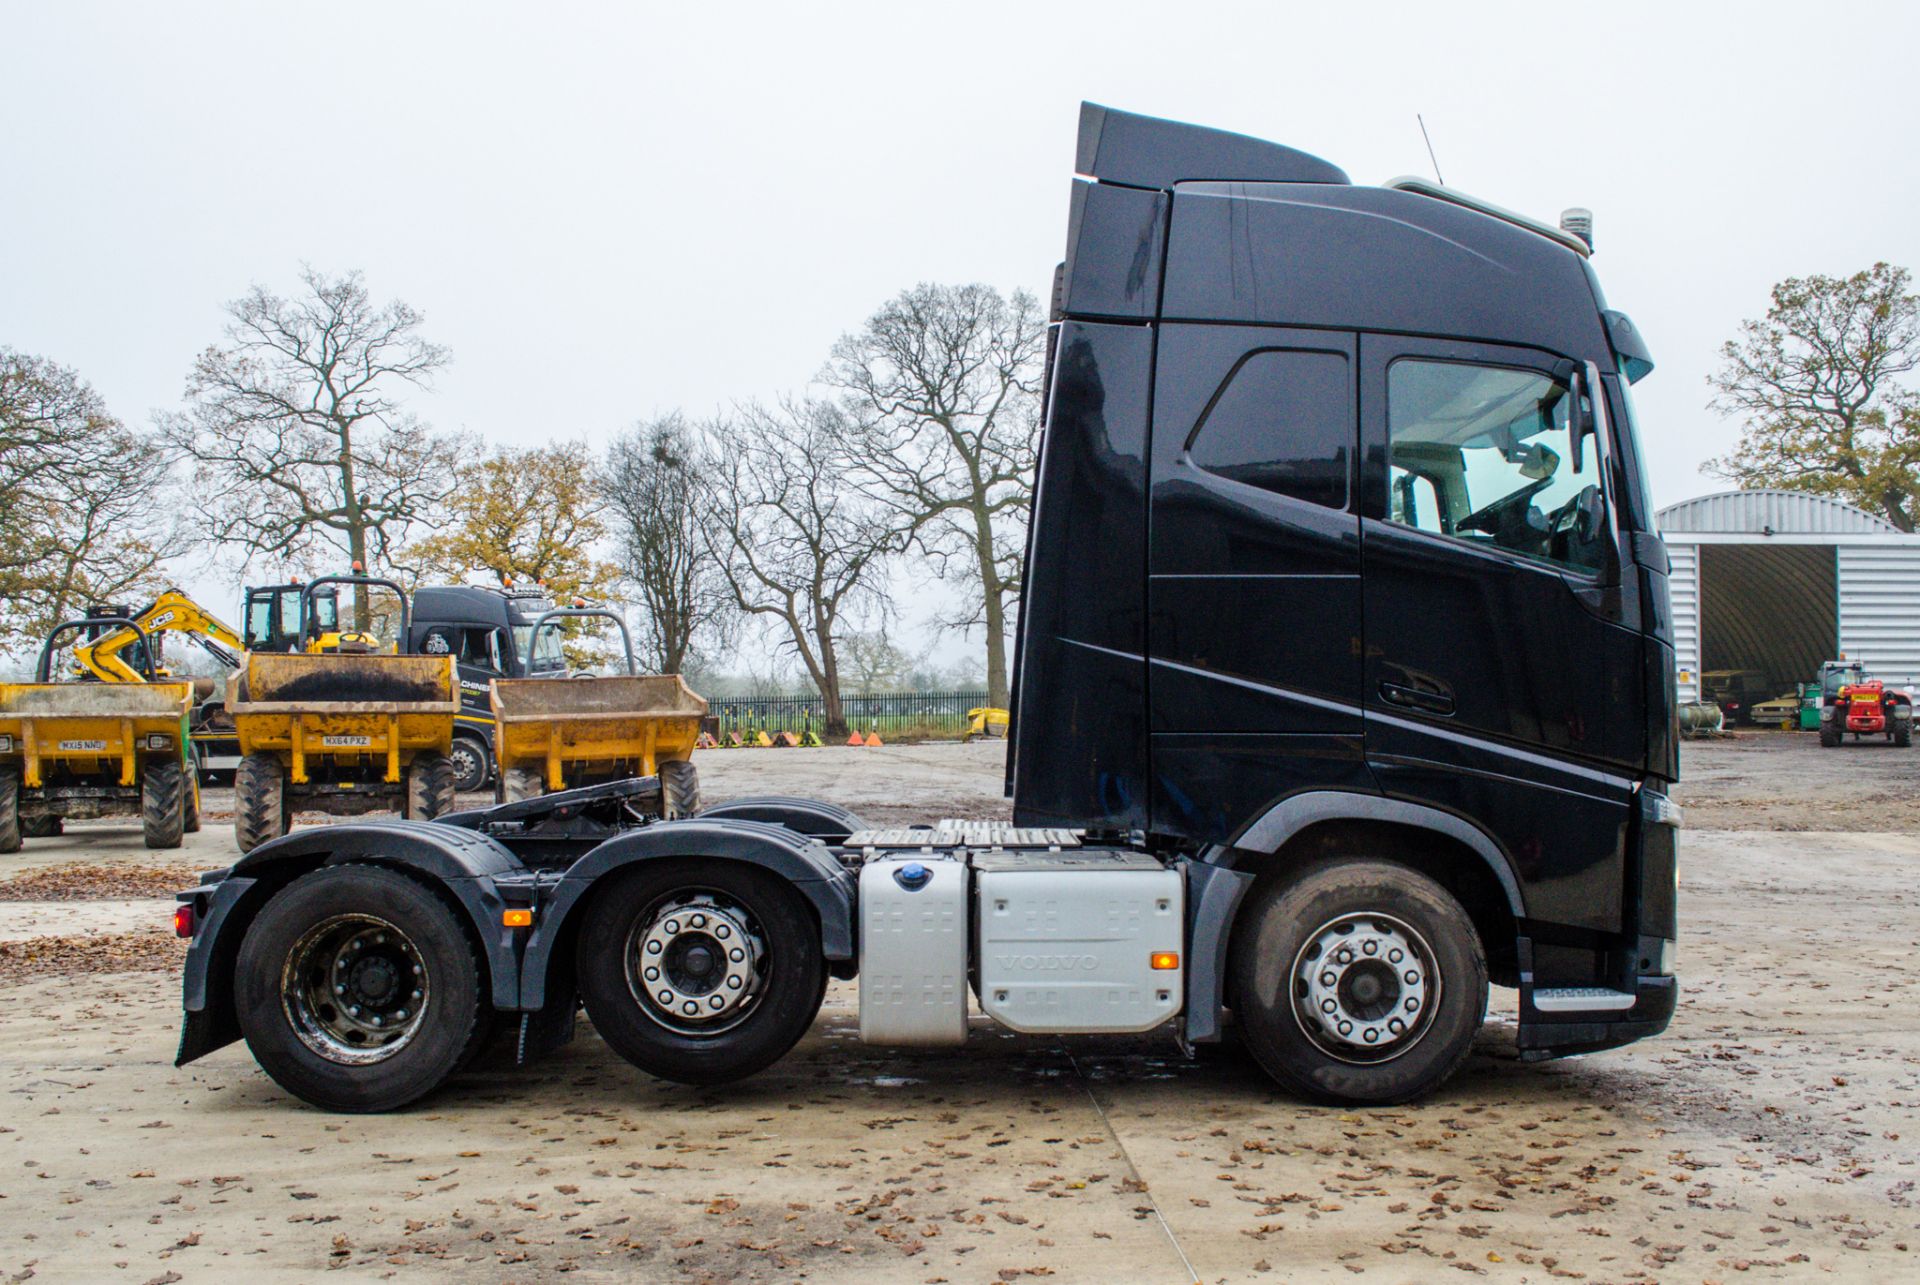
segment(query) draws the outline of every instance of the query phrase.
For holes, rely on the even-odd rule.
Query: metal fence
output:
[[[890,734],[911,733],[956,735],[965,731],[969,710],[989,704],[985,689],[948,691],[847,695],[841,700],[848,726],[861,732],[878,731],[884,739]],[[822,703],[817,696],[783,696],[710,699],[709,714],[718,720],[721,731],[823,731]]]

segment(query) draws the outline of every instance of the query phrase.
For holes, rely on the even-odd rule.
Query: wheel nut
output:
[[[718,996],[714,996],[709,1001],[709,1005],[713,1010],[718,1010],[723,1007],[725,1002],[723,998]]]
[[[395,1020],[400,1021],[406,1020],[409,1016],[409,1011],[403,1008],[396,1011],[394,1015]]]
[[[715,934],[719,939],[724,940],[730,936],[730,929],[725,923],[716,925]]]
[[[1408,1013],[1418,1012],[1420,1004],[1418,997],[1409,997],[1405,1002],[1404,1007]]]
[[[1378,1032],[1377,1028],[1369,1027],[1364,1032],[1364,1038],[1367,1043],[1373,1043],[1377,1041],[1378,1037]]]
[[[1378,943],[1371,939],[1362,944],[1363,953],[1370,956],[1375,955],[1378,951]]]
[[[419,989],[414,989],[411,993],[410,998],[417,1001],[423,997],[423,991]]]
[[[1337,1002],[1333,998],[1329,998],[1322,1001],[1321,1008],[1324,1013],[1331,1014],[1337,1010]]]
[[[729,976],[727,979],[727,984],[729,988],[736,990],[740,989],[742,982],[738,976]]]
[[[644,972],[645,979],[651,982],[659,980],[660,970],[656,967],[649,966]]]
[[[345,995],[347,987],[343,984],[336,984],[334,988],[336,995]]]
[[[351,1016],[358,1017],[361,1015],[361,1007],[357,1006],[349,1006],[349,1013]]]
[[[1338,1023],[1338,1031],[1343,1037],[1351,1034],[1353,1027],[1351,1021],[1343,1020]]]
[[[688,1000],[683,1007],[683,1011],[688,1015],[695,1015],[698,1011],[698,1005],[696,1001]]]
[[[382,1024],[382,1018],[378,1015],[373,1015],[370,1020],[371,1024],[376,1027],[380,1027]]]
[[[741,962],[745,959],[744,951],[735,946],[729,953],[729,958],[734,962]]]
[[[1420,979],[1417,971],[1409,970],[1404,975],[1405,982],[1409,985],[1417,985]]]
[[[1397,964],[1403,960],[1403,952],[1397,948],[1389,951],[1388,960],[1393,963]]]
[[[660,953],[662,948],[660,943],[655,940],[650,940],[646,945],[647,953],[656,955]]]
[[[696,914],[690,917],[689,924],[692,928],[701,928],[705,926],[706,921],[704,915]]]
[[[1330,970],[1322,973],[1320,980],[1322,985],[1330,987],[1334,986],[1337,981],[1337,975]]]
[[[672,992],[667,990],[661,990],[658,994],[658,999],[660,1003],[667,1006],[671,1006],[673,998]]]
[[[1389,1031],[1395,1035],[1401,1035],[1406,1029],[1405,1023],[1400,1019],[1396,1017],[1389,1020],[1388,1025]]]

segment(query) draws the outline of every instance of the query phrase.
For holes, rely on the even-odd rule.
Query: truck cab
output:
[[[1285,146],[1089,106],[1083,109],[1065,262],[1056,277],[1044,432],[1021,621],[1008,781],[1017,824],[1126,832],[1259,882],[1332,854],[1388,853],[1438,881],[1474,915],[1495,981],[1523,987],[1522,1047],[1566,1051],[1660,1030],[1672,1008],[1674,699],[1667,556],[1654,526],[1629,389],[1653,364],[1636,326],[1607,303],[1592,265],[1590,219],[1568,232],[1419,179],[1359,187],[1334,165]]]
[[[564,676],[567,667],[559,631],[545,630],[535,639],[532,625],[554,605],[545,590],[458,586],[422,587],[414,593],[408,650],[422,654],[453,654],[463,703],[457,719],[453,755],[458,791],[467,792],[483,788],[495,775],[492,746],[494,717],[489,700],[489,684],[493,678]]]

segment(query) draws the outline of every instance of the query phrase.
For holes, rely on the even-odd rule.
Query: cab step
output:
[[[1636,995],[1601,987],[1536,988],[1532,993],[1533,1008],[1543,1013],[1613,1012],[1630,1010],[1636,1003]]]

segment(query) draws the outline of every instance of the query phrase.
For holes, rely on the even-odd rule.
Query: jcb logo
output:
[[[997,961],[1002,969],[1034,972],[1079,971],[1095,971],[1098,967],[1098,958],[1089,954],[1049,955],[1027,954],[999,956]]]

